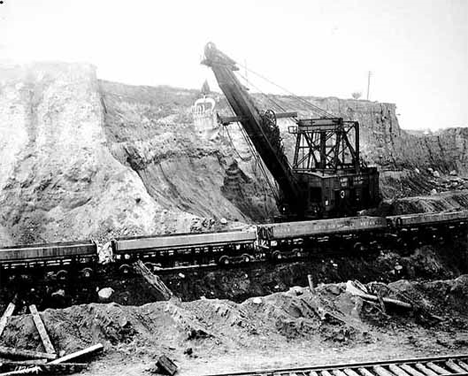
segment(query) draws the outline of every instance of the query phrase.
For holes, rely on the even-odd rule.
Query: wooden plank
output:
[[[407,364],[402,364],[398,366],[402,368],[402,369],[408,373],[413,376],[426,376],[425,374],[415,369],[411,366]]]
[[[32,359],[47,359],[52,360],[56,359],[57,355],[55,354],[44,353],[30,350],[26,350],[6,347],[4,346],[0,346],[0,355],[2,355],[6,357],[20,357]]]
[[[347,368],[343,370],[348,376],[360,376],[359,374],[352,369],[349,369]]]
[[[466,370],[464,371],[468,371],[468,364],[467,364],[461,360],[457,360],[458,364],[464,369]]]
[[[412,376],[409,374],[397,365],[393,364],[390,364],[389,367],[390,371],[397,375],[398,376]]]
[[[374,366],[373,368],[376,373],[380,376],[393,376],[393,373],[389,371],[381,366]]]
[[[451,373],[450,371],[435,364],[431,362],[429,362],[428,364],[427,362],[427,367],[431,369],[435,372],[439,374],[446,374]]]
[[[54,360],[46,364],[56,364],[68,362],[70,360],[89,354],[103,350],[104,346],[101,344],[97,344],[92,346],[91,346],[83,350],[78,351],[60,358]]]
[[[137,260],[133,265],[135,271],[145,278],[145,279],[153,288],[158,295],[158,298],[162,297],[165,300],[170,300],[173,295],[171,291],[158,276],[153,274],[144,264],[141,260]]]
[[[311,293],[314,293],[315,291],[313,281],[312,275],[310,274],[307,275],[309,288]]]
[[[415,366],[422,372],[427,376],[438,376],[438,374],[432,370],[428,368],[424,365],[420,363],[417,363]]]
[[[9,318],[13,313],[16,305],[10,302],[8,306],[0,320],[0,336],[1,336],[7,324]]]
[[[338,369],[336,370],[332,370],[333,375],[338,376],[346,376],[346,372],[345,374],[342,370],[338,370]]]
[[[48,359],[41,359],[23,360],[19,361],[15,360],[11,360],[1,359],[0,362],[2,366],[20,366],[35,365],[39,365],[46,364],[47,360]]]
[[[22,368],[11,371],[0,373],[0,376],[9,376],[34,373],[36,374],[42,371],[48,372],[49,373],[58,374],[58,372],[64,372],[68,373],[77,371],[78,370],[82,370],[88,367],[88,364],[84,363],[70,363],[50,364],[46,364],[46,359],[41,360],[15,361],[8,361],[2,360],[2,366],[13,367],[20,367],[30,365],[34,367]]]
[[[45,349],[47,353],[51,354],[55,354],[55,350],[47,333],[46,329],[38,311],[37,310],[36,306],[33,304],[29,306],[29,309],[32,315],[35,324],[40,336]]]
[[[172,376],[176,373],[178,368],[171,359],[164,355],[163,355],[158,358],[157,364],[158,368],[164,372],[164,373]]]
[[[52,364],[48,363],[48,364],[41,365],[40,367],[43,371],[54,374],[58,374],[58,371],[61,371],[61,374],[66,373],[72,373],[77,371],[82,370],[88,367],[88,363],[66,363]]]
[[[457,373],[466,373],[466,370],[465,370],[454,362],[453,360],[448,360],[446,363],[447,366],[452,370]]]
[[[2,373],[0,373],[0,376],[13,376],[26,374],[30,374],[34,373],[37,374],[41,371],[41,367],[39,366],[36,366],[32,367],[24,369]]]
[[[358,369],[359,373],[363,376],[375,376],[374,374],[365,368],[361,367],[359,368]]]

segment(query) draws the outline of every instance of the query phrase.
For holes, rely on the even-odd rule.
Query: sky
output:
[[[187,88],[200,88],[206,78],[214,86],[213,73],[200,63],[205,44],[210,41],[236,61],[298,95],[349,97],[357,90],[366,99],[368,72],[371,72],[369,100],[395,103],[400,124],[405,129],[435,129],[468,125],[468,0],[190,0],[2,0],[0,4],[0,60],[26,62],[43,60],[91,63],[96,66],[99,78],[137,85],[168,85]],[[259,87],[266,92],[275,91],[270,87]]]

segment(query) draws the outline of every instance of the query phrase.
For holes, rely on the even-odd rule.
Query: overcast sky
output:
[[[368,70],[372,72],[370,99],[396,103],[401,126],[408,129],[443,128],[453,126],[468,126],[468,0],[462,0],[236,0],[172,0],[168,1],[150,0],[4,0],[0,7],[0,51],[2,58],[24,61],[37,60],[84,61],[97,65],[99,78],[144,86],[164,84],[189,88],[200,88],[204,80],[213,77],[209,69],[199,64],[205,43],[212,41],[223,51],[241,63],[297,94],[350,98],[353,91],[361,91],[366,98]]]

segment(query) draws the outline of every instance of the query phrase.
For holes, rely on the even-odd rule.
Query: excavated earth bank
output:
[[[56,349],[69,353],[97,342],[105,344],[105,353],[83,374],[106,375],[118,373],[124,375],[135,375],[152,369],[156,358],[163,353],[173,359],[180,368],[179,375],[201,375],[210,373],[252,369],[355,361],[445,353],[464,352],[468,346],[468,320],[467,311],[468,275],[463,275],[455,279],[426,282],[412,282],[401,280],[386,285],[377,283],[369,284],[369,288],[379,289],[383,295],[411,303],[415,308],[411,310],[388,306],[384,313],[379,305],[365,302],[359,297],[347,292],[345,283],[318,286],[313,293],[307,288],[294,287],[288,291],[250,299],[240,303],[216,299],[206,299],[185,303],[175,300],[152,303],[137,307],[120,305],[115,303],[79,305],[63,309],[46,309],[42,316]],[[11,319],[2,337],[2,344],[19,348],[42,350],[40,339],[30,315],[21,315]]]
[[[149,234],[224,228],[242,223],[263,222],[277,214],[273,196],[266,179],[272,182],[271,176],[265,178],[236,124],[226,128],[213,126],[208,135],[195,128],[191,108],[199,95],[198,91],[165,87],[132,86],[98,80],[93,66],[81,64],[41,63],[22,66],[2,66],[0,73],[0,243],[6,245],[21,243],[45,242],[91,238],[104,241],[120,235]],[[378,166],[381,172],[382,196],[387,199],[405,198],[403,204],[394,201],[394,208],[414,211],[451,209],[467,206],[467,132],[465,128],[448,129],[435,134],[409,133],[399,128],[394,104],[332,98],[307,98],[314,104],[339,116],[361,121],[361,153],[367,162]],[[275,100],[285,108],[310,116],[302,102],[293,97],[276,96]],[[294,139],[286,130],[291,123],[281,122],[280,127],[288,157],[292,158]],[[220,94],[212,94],[221,113],[229,113],[225,99]],[[272,107],[263,96],[254,95],[260,108]],[[430,199],[409,199],[405,197],[430,194]],[[438,193],[459,190],[455,199],[450,195]]]

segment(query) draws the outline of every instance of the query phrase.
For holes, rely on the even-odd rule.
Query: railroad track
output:
[[[468,354],[456,355],[432,357],[407,359],[390,360],[362,363],[336,364],[332,365],[277,369],[263,370],[206,375],[207,376],[468,376]]]

